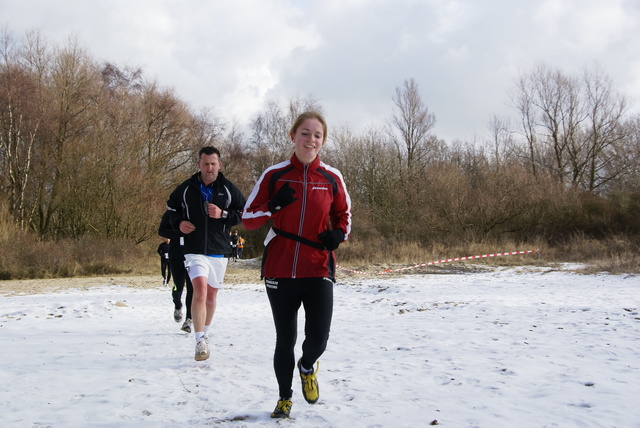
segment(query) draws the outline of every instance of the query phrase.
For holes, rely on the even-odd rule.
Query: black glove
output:
[[[322,242],[327,250],[332,251],[338,248],[339,244],[344,240],[344,233],[339,229],[334,229],[332,230],[327,230],[323,232],[318,235],[318,239]]]
[[[274,214],[298,199],[293,197],[295,190],[290,187],[288,182],[283,186],[281,187],[268,204],[269,211]]]

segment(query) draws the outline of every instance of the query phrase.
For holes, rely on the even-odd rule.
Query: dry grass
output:
[[[640,248],[635,240],[623,237],[610,237],[601,241],[577,236],[565,243],[553,246],[540,242],[532,243],[502,242],[462,243],[445,245],[440,243],[436,243],[426,246],[414,241],[402,243],[397,240],[378,238],[370,238],[365,242],[355,237],[341,246],[338,251],[339,263],[343,266],[358,270],[366,270],[367,266],[383,267],[392,265],[396,268],[400,266],[410,266],[459,257],[469,257],[532,250],[537,252],[496,257],[486,257],[457,262],[457,266],[461,267],[465,265],[506,266],[549,265],[560,263],[575,263],[581,266],[577,271],[583,273],[640,274]]]
[[[367,236],[366,241],[355,235],[337,250],[338,263],[345,268],[366,271],[413,266],[450,258],[533,250],[541,250],[535,253],[476,259],[447,264],[447,268],[466,269],[481,266],[493,267],[498,266],[551,265],[558,263],[576,263],[583,267],[578,270],[584,273],[640,274],[640,249],[637,241],[626,237],[610,237],[601,241],[578,236],[552,247],[544,243],[492,242],[470,243],[434,243],[426,246],[417,241]],[[56,242],[35,240],[32,236],[6,227],[0,221],[0,280],[21,279],[86,277],[105,275],[159,275],[159,260],[156,251],[159,241],[136,245],[132,241],[97,239],[65,240]]]
[[[159,270],[157,261],[158,255],[147,246],[136,246],[132,241],[120,240],[92,239],[49,241],[39,241],[25,234],[14,234],[13,239],[0,243],[0,280],[17,279],[79,277],[116,274],[145,275]]]
[[[479,243],[445,245],[440,242],[425,246],[415,241],[403,242],[381,238],[371,238],[367,241],[362,241],[354,237],[339,247],[338,253],[341,264],[357,265],[378,264],[403,264],[412,265],[437,261],[452,258],[530,250],[540,249],[539,245],[508,243],[497,244]],[[490,265],[501,265],[501,266],[534,264],[538,262],[537,254],[522,255],[476,259]]]
[[[552,256],[565,262],[579,263],[585,267],[579,271],[586,273],[602,273],[621,274],[626,273],[635,274],[640,273],[640,247],[637,240],[625,237],[613,236],[600,240],[592,239],[577,235],[565,243],[552,248]]]

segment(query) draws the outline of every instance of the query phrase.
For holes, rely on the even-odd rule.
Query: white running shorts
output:
[[[193,280],[194,278],[203,276],[207,278],[208,285],[214,288],[222,288],[223,281],[227,266],[228,258],[224,257],[214,257],[198,254],[185,254],[185,266],[188,272],[190,279]]]

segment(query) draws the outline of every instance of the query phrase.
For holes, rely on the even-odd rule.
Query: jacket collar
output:
[[[290,161],[291,163],[296,169],[303,170],[305,165],[301,162],[299,160],[295,154],[295,153],[291,156]],[[313,170],[317,169],[319,166],[321,161],[320,160],[320,156],[316,156],[316,158],[309,164],[309,168]]]
[[[201,173],[197,172],[193,174],[189,180],[192,184],[196,184],[198,187],[202,182],[200,179],[200,174]],[[210,187],[216,186],[220,183],[222,183],[225,181],[225,177],[221,171],[219,171],[216,179],[212,184],[211,182]]]

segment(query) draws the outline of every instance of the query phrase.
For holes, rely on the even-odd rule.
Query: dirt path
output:
[[[144,288],[154,288],[162,285],[162,278],[159,274],[150,276],[112,276],[69,278],[24,280],[14,280],[0,281],[0,295],[37,294],[54,292],[73,288],[84,289],[108,285],[119,285]],[[255,259],[234,261],[229,262],[225,278],[225,284],[229,285],[233,284],[262,283],[260,276],[260,259]],[[410,274],[441,274],[467,272],[475,272],[485,270],[491,270],[491,267],[471,264],[459,264],[455,265],[422,267],[405,271],[390,272],[384,277],[400,276]],[[407,265],[377,264],[357,267],[352,271],[345,269],[339,269],[338,276],[338,282],[355,278],[374,277],[379,273],[392,269],[406,268]]]
[[[154,288],[162,285],[162,278],[159,274],[151,276],[110,276],[67,278],[0,281],[0,295],[37,294],[55,292],[72,288],[85,289],[107,285],[119,285],[144,288]],[[261,283],[259,261],[249,260],[240,260],[236,262],[230,262],[225,277],[225,284],[252,283]]]

